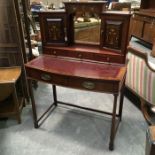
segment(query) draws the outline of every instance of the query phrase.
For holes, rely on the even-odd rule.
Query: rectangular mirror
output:
[[[96,15],[91,14],[87,13],[83,14],[85,15],[80,15],[80,17],[77,13],[74,18],[74,39],[75,43],[90,44],[94,44],[99,45],[100,41],[100,30],[101,22],[100,18]]]

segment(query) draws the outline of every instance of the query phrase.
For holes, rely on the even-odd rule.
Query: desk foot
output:
[[[52,85],[53,91],[53,93],[54,105],[57,106],[57,96],[56,85]]]
[[[34,126],[36,129],[40,127],[39,126],[38,123],[34,123]]]
[[[58,103],[57,102],[53,102],[54,105],[57,106],[58,106]]]
[[[114,145],[115,144],[111,143],[109,145],[109,150],[112,151],[114,150]]]

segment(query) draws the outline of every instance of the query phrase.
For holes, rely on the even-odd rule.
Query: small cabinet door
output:
[[[43,46],[55,46],[53,45],[59,46],[63,46],[67,44],[67,36],[66,29],[67,31],[66,17],[66,13],[64,12],[43,12],[39,14],[40,20],[40,24],[41,28],[42,40]]]
[[[119,12],[115,11],[105,11],[101,16],[102,23],[101,24],[101,38],[100,42],[101,48],[109,48],[113,51],[115,52],[119,52],[121,54],[125,56],[126,52],[126,47],[128,43],[128,36],[129,26],[131,14],[129,13]]]
[[[122,31],[122,23],[123,25],[122,21],[114,21],[109,19],[105,21],[104,24],[104,30],[102,38],[104,43],[105,44],[102,46],[107,47],[114,49],[118,49],[118,51],[121,47]]]

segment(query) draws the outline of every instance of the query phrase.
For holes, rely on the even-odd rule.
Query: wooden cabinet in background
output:
[[[135,12],[134,14],[131,21],[132,22],[131,27],[131,35],[136,36],[136,37],[145,41],[152,44],[153,42],[154,37],[155,39],[155,11],[147,10],[141,10],[143,11]]]
[[[140,11],[138,11],[134,13],[132,18],[131,21],[130,31],[130,35],[132,35],[148,43],[152,44],[155,37],[155,1],[153,0],[141,0]]]
[[[0,11],[1,9],[0,18],[0,66],[0,70],[4,70],[4,67],[8,67],[19,66],[21,74],[22,84],[18,82],[16,86],[23,90],[22,96],[23,100],[27,99],[27,102],[29,96],[28,91],[26,75],[24,66],[24,62],[26,62],[25,42],[24,40],[22,23],[20,14],[21,8],[20,4],[21,0],[0,0]],[[19,115],[19,110],[17,113],[17,108],[21,108],[18,105],[18,103],[14,104],[12,99],[11,97],[8,105],[0,103],[0,117],[7,117],[10,115],[18,115],[18,122],[20,122]],[[8,87],[1,84],[3,83],[5,76],[2,76],[6,75],[0,71],[1,73],[0,78],[1,88],[0,92],[2,96],[5,95],[4,89]],[[15,85],[11,84],[12,88],[13,87]],[[8,78],[11,77],[12,76],[8,76]],[[9,81],[13,80],[13,78]],[[20,92],[20,90],[17,91]]]
[[[141,0],[141,3],[140,8],[143,9],[149,9],[153,8],[154,10],[155,6],[155,1],[153,0]]]

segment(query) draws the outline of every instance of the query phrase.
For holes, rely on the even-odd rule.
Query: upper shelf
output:
[[[89,12],[96,13],[98,14],[105,10],[107,5],[107,1],[82,1],[78,2],[64,2],[66,10],[67,13],[70,14],[76,12],[84,12],[82,13]]]

